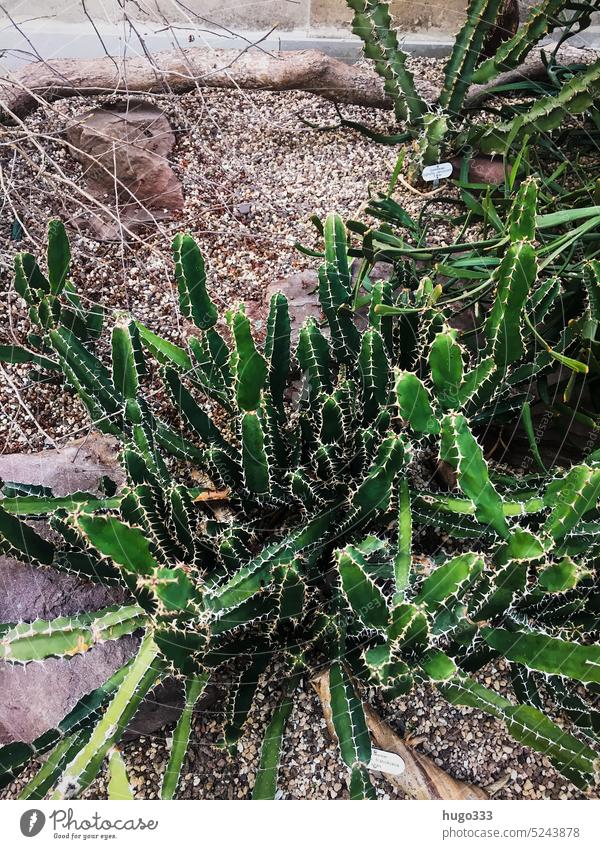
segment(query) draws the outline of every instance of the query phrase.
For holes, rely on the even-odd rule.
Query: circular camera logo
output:
[[[23,835],[29,837],[33,837],[39,834],[45,825],[46,818],[43,812],[37,809],[31,809],[22,814],[20,821],[20,828]]]

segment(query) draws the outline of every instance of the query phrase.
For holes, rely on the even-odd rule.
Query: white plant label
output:
[[[399,775],[403,773],[405,769],[405,762],[399,755],[372,747],[372,755],[367,768],[371,771],[385,773],[391,775]]]
[[[438,181],[441,179],[449,177],[452,173],[453,169],[452,163],[448,162],[444,162],[425,167],[422,172],[422,176],[425,181]]]

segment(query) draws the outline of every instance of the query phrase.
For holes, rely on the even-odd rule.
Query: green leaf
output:
[[[409,584],[412,559],[412,517],[410,495],[408,481],[404,478],[399,482],[398,503],[398,539],[396,553],[394,561],[394,574],[396,594],[402,597],[405,590]]]
[[[177,611],[186,609],[190,600],[200,598],[200,591],[196,590],[183,568],[179,567],[173,568],[162,567],[157,569],[151,579],[150,586],[167,611]]]
[[[265,494],[270,490],[269,467],[265,446],[264,435],[260,420],[255,412],[246,412],[242,418],[242,461],[245,485],[249,491],[258,494]]]
[[[314,401],[322,394],[330,394],[333,388],[332,379],[333,372],[329,345],[313,318],[306,320],[300,331],[297,352],[297,356],[300,366],[307,376],[310,398]]]
[[[413,603],[425,606],[429,611],[433,611],[452,596],[458,597],[461,590],[477,576],[483,569],[484,564],[481,556],[472,552],[467,552],[451,559],[442,565],[437,567],[422,583],[419,592],[415,598]]]
[[[439,685],[440,691],[451,704],[472,707],[486,712],[504,721],[510,734],[519,742],[546,755],[563,774],[581,788],[594,781],[597,773],[598,761],[597,754],[586,745],[562,730],[537,709],[529,705],[513,706],[508,700],[468,678],[456,678],[451,682]]]
[[[163,372],[164,381],[177,408],[181,413],[184,419],[199,436],[206,445],[214,445],[235,457],[235,453],[209,415],[203,410],[183,384],[175,370],[168,367]]]
[[[271,298],[267,323],[267,331],[265,343],[265,353],[269,366],[269,386],[272,400],[275,405],[283,405],[285,392],[287,385],[291,356],[290,352],[291,340],[291,323],[287,299],[282,293],[277,293]]]
[[[230,688],[231,692],[228,702],[226,723],[224,729],[224,744],[231,756],[236,755],[238,742],[242,736],[244,726],[248,718],[258,687],[260,679],[272,657],[271,653],[258,651],[251,659],[239,678]]]
[[[252,798],[256,800],[271,800],[275,798],[277,787],[277,778],[280,760],[283,737],[287,723],[292,711],[293,705],[292,694],[287,692],[281,703],[277,706],[267,727],[263,741],[259,766],[253,790]],[[289,689],[295,688],[298,679],[294,678]]]
[[[129,801],[133,800],[134,796],[129,780],[125,763],[121,754],[117,747],[113,747],[108,754],[108,801]]]
[[[348,250],[345,226],[340,216],[332,212],[327,216],[324,226],[325,253],[327,278],[330,286],[329,293],[331,300],[326,306],[336,309],[349,302],[351,295],[351,279],[348,258]]]
[[[163,779],[161,789],[161,799],[174,799],[176,793],[182,768],[187,751],[190,736],[192,716],[195,706],[205,689],[209,678],[208,674],[190,676],[185,682],[185,704],[174,731],[169,759]]]
[[[196,326],[202,330],[206,330],[214,325],[217,319],[217,310],[207,293],[206,286],[206,277],[204,259],[194,239],[188,234],[176,234],[172,247],[175,266],[175,271],[179,293],[179,303],[182,316],[193,320]]]
[[[16,663],[25,663],[42,660],[52,656],[67,657],[86,652],[94,645],[132,633],[146,624],[147,618],[146,613],[136,605],[123,606],[113,605],[102,610],[49,620],[37,620],[31,623],[23,622],[16,625],[0,636],[0,660]]]
[[[53,562],[55,551],[54,545],[43,538],[29,526],[16,517],[10,514],[0,505],[0,539],[5,539],[12,547],[25,556],[27,560],[31,560],[48,565]]]
[[[371,757],[371,744],[362,703],[356,694],[351,681],[341,662],[337,661],[330,666],[330,698],[333,723],[342,758],[346,765],[352,769],[358,762],[368,764]]]
[[[483,153],[503,153],[509,144],[526,135],[531,135],[535,132],[540,133],[547,133],[559,126],[567,117],[583,113],[593,106],[597,94],[600,77],[600,58],[582,72],[575,74],[563,85],[558,93],[537,99],[527,111],[519,114],[515,120],[490,126],[485,134],[480,137],[480,148]]]
[[[50,285],[48,281],[41,271],[34,257],[30,253],[23,252],[16,255],[14,260],[15,282],[15,288],[17,292],[30,306],[39,301],[40,294],[50,293]]]
[[[419,157],[419,164],[424,166],[433,165],[439,162],[442,155],[443,145],[444,139],[448,130],[448,117],[444,114],[436,114],[429,112],[422,117],[423,126],[423,130],[417,144]]]
[[[501,0],[469,0],[466,20],[456,38],[452,52],[444,68],[444,82],[438,100],[439,106],[448,111],[452,117],[456,116],[461,110],[465,96],[471,83],[472,77],[488,31],[496,19]]]
[[[48,223],[48,247],[47,252],[48,274],[51,292],[54,296],[61,294],[69,274],[71,256],[68,238],[64,226],[60,220],[54,219]]]
[[[521,663],[527,668],[550,674],[565,676],[586,684],[600,684],[600,646],[578,644],[549,636],[545,634],[489,628],[483,628],[481,633],[486,642],[510,661]]]
[[[391,435],[384,439],[379,448],[376,456],[367,474],[352,497],[346,521],[348,525],[357,531],[361,523],[384,512],[388,509],[392,494],[394,480],[398,472],[407,461],[408,455],[407,447],[404,438]]]
[[[460,406],[466,404],[475,395],[485,382],[495,371],[496,365],[493,357],[488,357],[482,360],[468,372],[465,374],[463,382],[460,387],[458,394],[458,401]]]
[[[547,470],[544,464],[537,444],[531,409],[529,402],[525,401],[522,407],[522,414],[521,418],[529,443],[531,451],[538,465],[543,473],[546,474]]]
[[[0,362],[4,362],[12,364],[32,363],[39,367],[53,371],[60,371],[60,365],[53,360],[30,351],[22,347],[14,345],[0,345]]]
[[[423,383],[414,373],[397,370],[395,388],[400,417],[408,421],[412,429],[419,433],[428,434],[438,434],[440,429],[438,420],[433,412],[429,392]]]
[[[559,593],[568,591],[576,587],[581,576],[581,571],[575,562],[568,557],[565,557],[558,562],[551,565],[541,572],[538,578],[538,584],[546,593]]]
[[[437,335],[432,343],[429,354],[429,363],[433,382],[436,389],[436,398],[444,410],[456,409],[460,404],[460,390],[463,380],[463,363],[461,346],[456,342],[456,331],[447,331]]]
[[[193,363],[187,352],[173,343],[155,334],[138,321],[134,323],[145,346],[154,358],[162,365],[174,365],[178,371],[193,372]]]
[[[502,72],[513,69],[520,65],[536,43],[554,29],[563,25],[561,12],[572,0],[541,0],[529,9],[527,17],[513,37],[506,40],[496,48],[494,55],[480,64],[473,75],[472,82],[478,84],[487,83]]]
[[[367,330],[363,335],[358,361],[358,370],[360,374],[365,425],[375,420],[381,408],[385,406],[388,400],[389,366],[382,336],[375,330]]]
[[[509,560],[526,561],[535,560],[543,557],[546,550],[544,542],[529,531],[517,528],[512,531],[510,538],[506,544],[500,548],[495,558],[499,562],[504,562]]]
[[[151,553],[148,541],[140,529],[128,525],[113,517],[81,515],[77,520],[78,526],[97,550],[127,571],[140,576],[151,576],[158,568],[159,564]]]
[[[112,380],[117,391],[126,399],[135,399],[138,391],[138,374],[130,328],[133,327],[126,318],[122,318],[114,327],[112,333]]]
[[[151,636],[146,634],[133,662],[129,667],[118,689],[104,714],[95,727],[88,742],[67,766],[51,799],[56,800],[74,798],[86,789],[98,773],[109,750],[117,742],[145,696],[157,682],[163,672],[163,667],[157,656],[159,651]]]
[[[231,322],[236,346],[236,362],[235,366],[236,378],[236,395],[238,407],[242,410],[248,412],[256,411],[259,407],[261,395],[266,383],[268,374],[267,364],[262,356],[256,349],[250,327],[250,321],[243,311],[239,310],[234,315]]]
[[[517,595],[522,596],[525,590],[527,579],[527,563],[518,561],[509,561],[507,565],[498,569],[495,574],[489,591],[480,604],[474,605],[475,609],[469,611],[470,619],[474,622],[485,622],[497,616],[504,614],[510,607]]]
[[[509,532],[503,509],[502,499],[490,481],[488,469],[482,450],[472,434],[466,419],[462,414],[449,414],[444,417],[442,424],[442,437],[440,449],[440,459],[450,464],[457,472],[458,483],[463,492],[473,503],[477,519],[484,524],[488,524],[501,536],[506,538]]]
[[[362,765],[355,765],[351,771],[349,792],[350,800],[377,800],[376,792],[370,780],[367,768]]]
[[[363,569],[361,563],[362,558],[350,545],[344,549],[335,551],[335,556],[337,567],[340,575],[342,589],[354,613],[366,628],[370,628],[384,630],[388,623],[389,612],[385,598],[379,589]]]
[[[88,740],[90,731],[86,728],[66,737],[59,742],[33,777],[20,792],[17,798],[21,800],[33,799],[42,800],[59,779],[65,767],[81,749]]]
[[[384,79],[384,90],[393,102],[395,115],[398,121],[406,121],[408,117],[412,123],[417,123],[422,115],[427,112],[428,107],[418,93],[412,75],[406,67],[408,55],[399,48],[397,37],[392,25],[388,4],[379,2],[375,3],[364,0],[348,0],[348,4],[355,12],[352,22],[352,32],[363,40],[365,56],[373,60],[377,73]]]
[[[302,616],[304,612],[304,607],[307,589],[306,584],[302,577],[298,561],[282,567],[283,575],[280,585],[279,621],[284,622],[290,620],[299,620]]]
[[[451,658],[439,649],[433,649],[429,651],[420,659],[419,664],[424,673],[431,681],[438,682],[442,682],[450,680],[457,674],[457,666]]]
[[[319,300],[330,328],[333,351],[338,361],[350,365],[354,362],[360,346],[360,335],[354,323],[354,319],[350,306],[352,290],[347,251],[346,232],[343,222],[338,215],[332,214],[327,217],[324,228],[325,250],[325,264],[319,270]]]
[[[498,368],[504,371],[509,364],[521,358],[524,351],[521,328],[523,308],[531,287],[536,279],[537,265],[535,249],[530,243],[522,241],[512,243],[505,253],[500,264],[491,277],[496,289],[495,300],[485,324],[485,332],[488,354],[492,356]]]
[[[511,242],[517,242],[522,240],[533,241],[535,237],[536,229],[537,197],[538,187],[536,179],[529,178],[521,184],[513,202],[509,215],[508,224],[509,235]]]
[[[573,529],[582,517],[588,512],[596,507],[600,498],[600,468],[593,468],[583,464],[572,467],[564,478],[556,480],[547,488],[544,499],[546,505],[552,507],[551,512],[543,526],[543,532],[556,541],[563,539],[568,532]]]
[[[75,378],[74,385],[80,395],[85,392],[106,414],[121,413],[123,408],[123,399],[114,386],[110,372],[98,358],[88,351],[75,335],[65,327],[59,326],[57,330],[50,330],[49,337],[52,345],[70,371],[64,369],[69,379],[71,372]]]

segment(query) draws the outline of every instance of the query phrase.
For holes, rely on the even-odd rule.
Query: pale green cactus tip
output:
[[[338,215],[326,219],[319,294],[326,322],[306,321],[294,352],[287,301],[279,294],[271,301],[265,341],[258,344],[243,310],[232,313],[230,342],[217,332],[201,255],[189,237],[174,240],[181,308],[199,327],[184,349],[162,338],[138,322],[118,319],[113,332],[110,369],[93,353],[85,325],[63,326],[62,295],[40,286],[24,293],[51,322],[40,326],[44,353],[86,404],[94,424],[107,423],[121,443],[127,485],[109,497],[79,493],[57,499],[49,492],[5,484],[0,512],[2,549],[23,559],[124,587],[129,603],[74,617],[0,626],[0,655],[6,662],[25,663],[68,656],[125,634],[144,634],[136,657],[31,746],[0,748],[0,763],[4,784],[40,752],[53,752],[24,792],[26,798],[70,798],[84,791],[109,756],[113,795],[129,793],[126,772],[115,747],[142,698],[166,675],[175,673],[186,679],[186,706],[175,729],[161,797],[176,796],[196,706],[215,671],[227,664],[233,683],[227,702],[223,747],[235,753],[263,673],[276,662],[283,680],[282,699],[266,728],[254,798],[274,797],[285,729],[299,684],[313,661],[329,664],[334,727],[354,798],[373,798],[368,772],[371,743],[360,697],[365,687],[377,686],[387,700],[409,692],[416,682],[429,682],[454,704],[476,707],[502,720],[518,742],[543,752],[570,780],[583,787],[594,780],[598,720],[590,694],[600,682],[600,651],[595,644],[595,564],[600,538],[596,512],[600,493],[600,464],[595,454],[570,469],[526,478],[498,473],[485,457],[477,421],[493,421],[495,405],[512,391],[519,368],[551,369],[552,358],[540,362],[525,320],[546,287],[535,258],[535,182],[521,185],[508,217],[501,259],[491,273],[481,351],[450,325],[451,309],[421,288],[409,296],[387,284],[372,287],[366,328],[353,320],[357,297],[350,272],[348,234]],[[414,464],[425,450],[436,454],[457,478],[455,491],[428,491],[414,484]],[[176,429],[154,413],[142,379],[148,357],[155,361],[182,426]],[[414,567],[420,530],[455,537],[468,551],[433,557],[425,573]],[[513,686],[510,699],[498,696],[469,677],[498,655],[508,662]],[[177,481],[168,457],[183,459],[204,476],[204,487]],[[47,542],[25,519],[46,516],[62,541]],[[552,722],[553,711],[567,714],[580,731],[577,737]],[[303,375],[297,400],[287,397],[299,370]],[[43,274],[30,261],[30,280]],[[404,332],[409,321],[412,335],[409,349]]]

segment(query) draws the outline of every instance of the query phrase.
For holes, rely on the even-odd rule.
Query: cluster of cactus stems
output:
[[[110,368],[93,353],[89,323],[69,279],[70,249],[61,223],[50,223],[47,274],[28,253],[17,256],[15,285],[37,326],[29,349],[12,349],[12,360],[61,375],[86,406],[94,426],[119,438],[126,485],[101,497],[77,491],[66,498],[24,483],[4,482],[0,504],[1,550],[26,561],[127,588],[129,602],[78,616],[0,625],[0,659],[20,664],[73,655],[126,634],[143,634],[136,656],[34,744],[14,743],[0,749],[0,770],[5,783],[39,753],[51,754],[21,795],[26,798],[73,798],[88,787],[107,757],[113,792],[126,798],[130,792],[116,745],[143,698],[168,674],[185,679],[186,706],[176,728],[162,787],[163,798],[174,798],[186,752],[194,707],[209,681],[226,669],[233,682],[227,702],[222,745],[235,754],[262,674],[277,664],[283,693],[266,729],[253,797],[274,798],[285,727],[301,680],[315,668],[329,667],[333,722],[353,798],[374,798],[368,770],[371,743],[361,700],[364,690],[375,686],[388,700],[409,693],[416,684],[428,681],[453,704],[475,707],[503,721],[515,740],[545,754],[568,779],[583,788],[596,780],[600,715],[591,704],[600,684],[597,561],[600,551],[600,452],[551,475],[508,475],[489,467],[477,434],[477,414],[506,398],[533,373],[557,366],[547,350],[532,355],[527,316],[551,308],[548,282],[540,275],[534,246],[536,189],[528,180],[516,195],[490,284],[491,301],[482,326],[479,348],[464,344],[437,287],[426,275],[411,289],[394,277],[360,290],[367,324],[356,321],[357,285],[350,271],[348,233],[337,214],[326,218],[318,290],[324,321],[306,320],[293,347],[288,303],[281,293],[271,299],[264,343],[257,343],[243,306],[228,313],[224,327],[210,298],[202,254],[190,235],[177,235],[173,247],[181,313],[197,326],[184,348],[162,338],[134,318],[119,315],[113,325]],[[414,483],[419,456],[435,454],[455,471],[455,490],[426,490]],[[157,366],[179,424],[160,420],[144,390],[148,360]],[[512,694],[506,698],[480,684],[476,673],[497,657],[510,668]],[[177,482],[181,461],[206,475],[205,488]],[[416,555],[422,535],[439,535],[427,569]],[[40,536],[28,520],[45,518],[54,531],[51,541]],[[214,495],[227,498],[230,519],[209,509]],[[600,267],[592,263],[586,273],[597,299]],[[553,721],[552,715],[569,717],[578,730],[572,734]],[[445,554],[442,534],[453,537],[458,553]],[[577,368],[577,361],[560,352],[561,366]]]
[[[384,88],[392,102],[396,116],[416,140],[416,166],[432,165],[462,149],[477,149],[486,154],[505,154],[515,141],[553,130],[562,124],[567,116],[587,111],[597,99],[600,88],[600,59],[583,71],[573,74],[557,94],[539,98],[525,111],[508,121],[493,125],[465,123],[463,108],[471,84],[489,84],[502,73],[520,67],[534,46],[556,29],[565,26],[572,14],[580,16],[580,29],[589,25],[591,12],[600,10],[597,0],[582,2],[571,0],[542,0],[530,9],[527,19],[514,36],[503,42],[493,57],[483,61],[479,58],[486,38],[501,11],[502,0],[469,0],[466,19],[458,34],[444,69],[444,81],[437,100],[427,104],[419,93],[412,76],[406,67],[407,54],[399,47],[397,35],[392,25],[388,4],[375,0],[346,0],[353,13],[352,31],[363,40],[365,56],[373,60],[375,69],[384,78]]]

